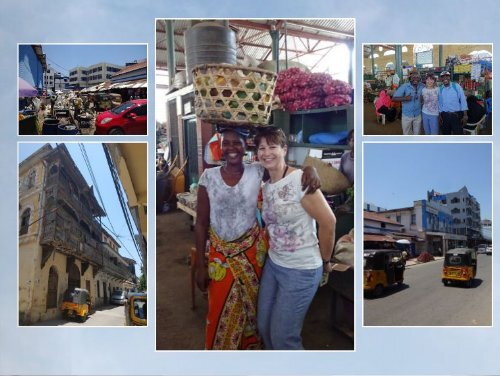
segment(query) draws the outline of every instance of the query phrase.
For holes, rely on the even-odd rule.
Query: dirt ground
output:
[[[190,270],[188,261],[191,247],[194,247],[194,234],[191,217],[179,210],[175,210],[168,213],[157,215],[156,292],[156,344],[157,350],[202,350],[204,346],[204,323],[207,307],[206,298],[196,289],[195,298],[196,309],[191,309],[191,289]],[[332,302],[333,290],[327,285],[319,289],[306,318],[303,331],[303,341],[305,349],[316,350],[352,350],[354,346],[352,331],[345,329],[345,324],[339,325],[344,330],[340,330],[332,324]],[[352,321],[352,313],[348,310],[350,317]]]

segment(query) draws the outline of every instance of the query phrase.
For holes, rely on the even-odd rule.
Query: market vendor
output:
[[[354,185],[354,129],[351,129],[347,136],[348,144],[350,150],[345,152],[342,156],[340,162],[339,171],[343,173],[349,181],[351,185]]]
[[[438,98],[440,122],[442,125],[442,133],[445,135],[463,135],[463,128],[467,123],[468,118],[467,115],[467,102],[462,87],[458,84],[454,82],[451,82],[451,74],[447,71],[443,71],[440,75],[441,80],[443,85],[439,89],[439,94]]]
[[[392,105],[392,101],[386,89],[382,89],[379,94],[375,102],[376,111],[376,115],[384,114],[386,117],[386,121],[391,122],[395,120],[397,115],[397,110]]]
[[[396,91],[392,99],[393,101],[402,103],[402,118],[401,122],[403,134],[408,135],[420,135],[422,127],[421,106],[420,98],[424,86],[420,81],[420,76],[415,70],[411,74],[408,82],[400,86]]]
[[[476,96],[472,94],[468,95],[466,100],[468,109],[467,111],[468,123],[473,124],[475,124],[479,122],[483,117],[486,113],[485,109],[479,102]]]

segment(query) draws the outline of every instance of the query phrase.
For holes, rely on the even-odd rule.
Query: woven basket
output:
[[[203,120],[213,123],[222,123],[230,125],[243,125],[264,126],[268,124],[277,74],[266,70],[223,64],[197,65],[192,71],[195,90],[195,107],[196,115]]]

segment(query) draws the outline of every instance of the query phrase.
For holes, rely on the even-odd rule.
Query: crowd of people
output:
[[[427,74],[425,78],[425,84],[421,82],[420,74],[414,70],[410,75],[408,81],[400,86],[392,93],[392,97],[387,89],[381,90],[375,104],[377,116],[383,114],[388,122],[394,121],[398,116],[398,111],[394,103],[400,103],[401,110],[399,115],[401,120],[402,131],[404,135],[436,135],[440,134],[447,135],[460,135],[464,134],[463,128],[469,124],[477,124],[486,114],[486,108],[479,103],[476,96],[471,94],[466,97],[463,89],[458,83],[452,82],[450,72],[444,70],[440,75],[441,86],[437,86],[437,77],[432,73]],[[487,92],[485,96],[485,103],[492,96]]]

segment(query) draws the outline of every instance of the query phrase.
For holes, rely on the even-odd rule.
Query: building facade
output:
[[[466,186],[463,186],[458,192],[444,193],[439,193],[433,190],[427,192],[428,200],[441,203],[449,208],[453,217],[453,224],[457,234],[465,236],[470,239],[481,239],[481,224],[480,205],[477,201],[476,198],[469,193]]]
[[[88,185],[73,161],[66,147],[62,144],[54,148],[47,144],[19,164],[19,324],[25,325],[62,316],[60,310],[64,293],[78,287],[89,290],[92,305],[97,306],[106,303],[114,286],[130,281],[132,277],[128,268],[111,259],[116,255],[104,245],[103,231],[100,220],[104,213],[97,201],[92,188]]]
[[[41,93],[43,89],[43,79],[44,73],[47,68],[46,58],[41,45],[19,45],[19,54],[18,58],[19,70],[19,77],[23,79],[35,88]]]
[[[111,79],[113,74],[120,71],[123,67],[123,66],[118,65],[104,62],[100,62],[102,63],[95,64],[88,67],[75,67],[70,69],[69,80],[70,85],[76,89],[80,89],[93,86],[101,83],[107,80]]]
[[[65,76],[61,73],[55,70],[52,66],[48,65],[47,69],[44,74],[44,87],[53,91],[63,91],[67,89],[69,84],[69,77]]]
[[[413,206],[404,208],[387,210],[379,213],[387,218],[403,225],[402,233],[408,236],[415,245],[415,250],[418,254],[424,251],[437,255],[441,255],[448,250],[466,243],[468,237],[458,234],[454,226],[454,219],[449,208],[440,202],[424,200],[415,200]]]

